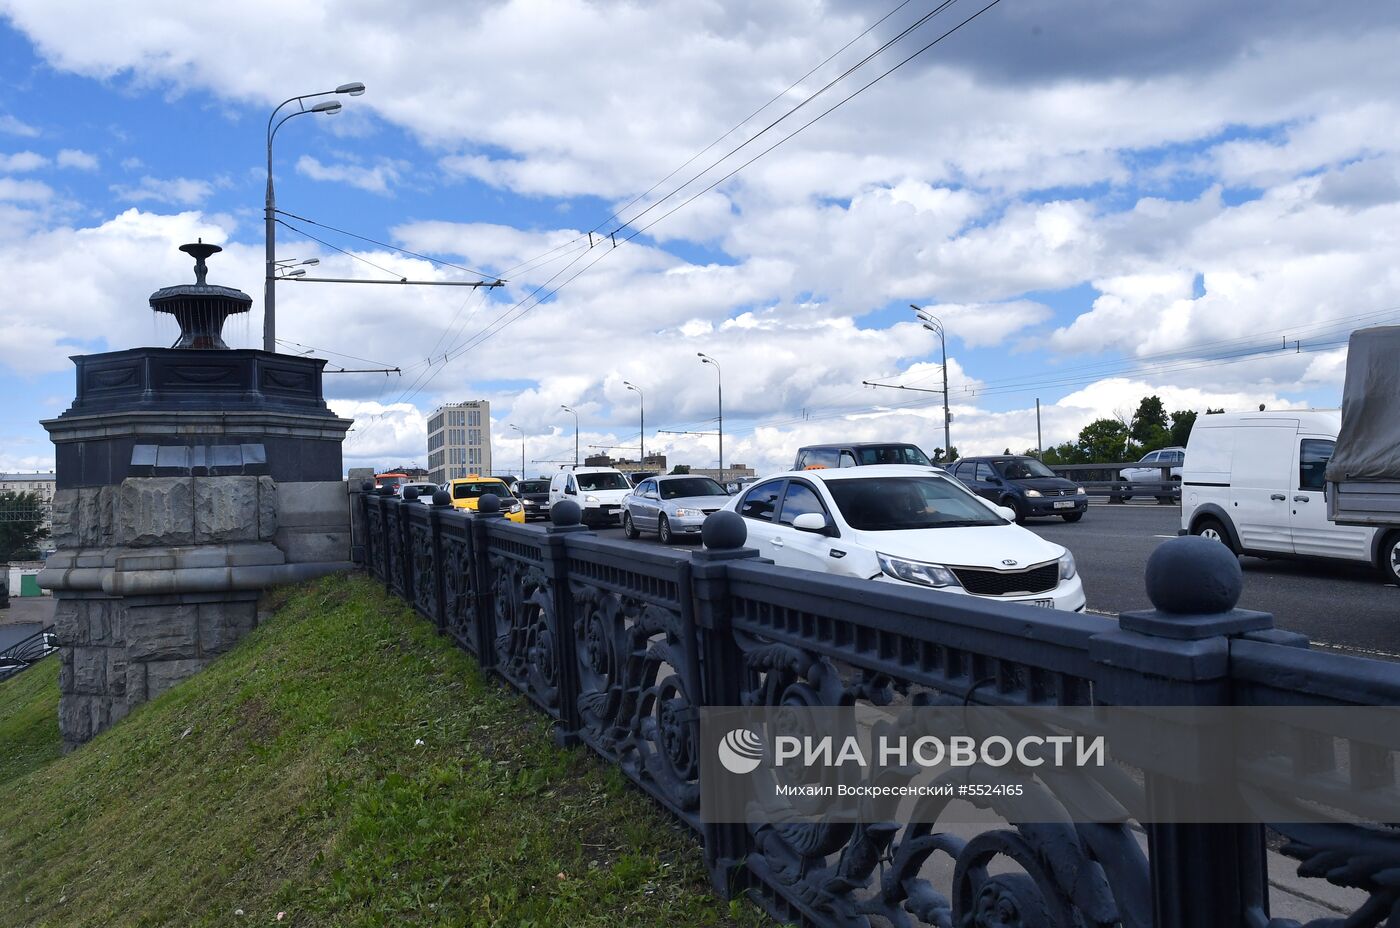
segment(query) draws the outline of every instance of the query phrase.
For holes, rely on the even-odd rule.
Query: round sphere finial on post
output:
[[[702,524],[701,531],[702,541],[706,549],[737,549],[743,547],[747,539],[747,528],[742,517],[733,511],[721,510],[708,515]]]
[[[417,488],[411,486],[404,489],[402,493],[402,497],[404,500],[413,501],[417,500],[419,496],[419,492]]]
[[[375,491],[375,486],[373,480],[367,479],[361,481],[360,489],[363,494],[373,494]]]
[[[501,512],[501,502],[499,497],[493,493],[488,493],[481,496],[479,500],[477,509],[479,513],[486,514],[493,514]]]
[[[433,492],[432,501],[433,507],[446,507],[451,506],[452,500],[449,492],[443,489],[439,489]]]
[[[1238,604],[1243,588],[1243,577],[1238,557],[1220,542],[1198,536],[1182,536],[1163,542],[1149,557],[1146,568],[1146,591],[1151,602],[1159,612],[1182,615],[1204,615],[1228,612]]]
[[[550,509],[550,518],[553,525],[557,527],[568,527],[580,525],[582,521],[582,509],[579,504],[571,500],[559,500]]]

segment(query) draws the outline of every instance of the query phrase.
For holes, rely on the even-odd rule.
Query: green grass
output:
[[[724,903],[711,893],[695,839],[586,751],[554,748],[545,719],[511,692],[485,680],[471,661],[366,578],[339,576],[285,591],[275,616],[209,669],[135,711],[123,722],[68,756],[56,757],[56,660],[30,670],[0,688],[0,759],[1,770],[0,779],[0,924],[74,926],[257,924],[316,925],[672,926],[754,924],[761,919],[750,906]]]
[[[6,783],[60,756],[61,745],[57,722],[58,694],[57,682],[59,661],[55,654],[0,684],[0,791]]]

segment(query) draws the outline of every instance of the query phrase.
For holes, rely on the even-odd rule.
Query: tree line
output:
[[[1091,422],[1081,430],[1076,440],[1045,448],[1041,459],[1048,464],[1114,463],[1135,461],[1152,451],[1168,447],[1185,447],[1198,413],[1193,410],[1179,410],[1168,413],[1160,396],[1143,397],[1131,417],[1100,418]],[[1224,409],[1207,408],[1206,415],[1223,413]]]

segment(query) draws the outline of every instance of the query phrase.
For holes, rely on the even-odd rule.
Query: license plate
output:
[[[1054,599],[1037,599],[1032,601],[1032,605],[1040,607],[1054,608]]]
[[[1057,501],[1053,503],[1053,508],[1060,509],[1073,508],[1075,504],[1073,501]]]

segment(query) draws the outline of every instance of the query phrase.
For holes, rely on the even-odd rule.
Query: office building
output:
[[[492,468],[489,401],[479,400],[444,405],[435,410],[428,419],[428,480],[439,484],[471,474],[491,474]]]

